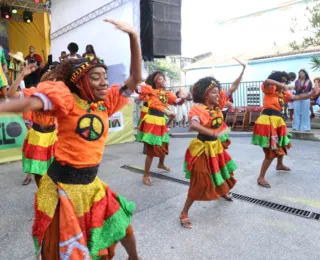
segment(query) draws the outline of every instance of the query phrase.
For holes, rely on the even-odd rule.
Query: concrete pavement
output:
[[[218,201],[195,203],[190,212],[190,217],[193,223],[193,229],[189,231],[180,227],[178,216],[186,198],[188,186],[172,181],[154,178],[154,187],[144,186],[141,182],[141,174],[121,168],[124,164],[143,169],[145,156],[141,153],[143,144],[130,143],[107,147],[101,164],[99,177],[118,193],[135,202],[137,207],[132,223],[136,233],[139,252],[143,260],[187,260],[192,259],[245,260],[301,260],[320,260],[320,221],[295,216],[236,199],[232,203],[222,200]],[[285,159],[285,163],[293,169],[291,173],[276,172],[274,162],[267,175],[267,177],[273,188],[267,189],[257,186],[256,181],[263,156],[261,148],[250,145],[250,137],[233,137],[229,152],[239,166],[236,175],[238,182],[233,192],[239,194],[288,206],[320,213],[319,175],[320,159],[319,142],[293,140],[293,148]],[[30,235],[33,218],[33,198],[36,187],[34,183],[26,187],[20,185],[25,176],[21,172],[21,161],[10,164],[0,165],[0,210],[1,214],[0,223],[1,230],[0,241],[0,259],[33,259],[33,243]],[[170,144],[171,152],[165,161],[173,170],[169,174],[156,169],[157,159],[153,164],[152,171],[178,179],[185,180],[182,168],[184,153],[191,139],[187,138],[173,138]],[[115,259],[127,259],[123,248],[119,245]]]

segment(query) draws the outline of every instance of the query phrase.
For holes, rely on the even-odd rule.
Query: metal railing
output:
[[[263,103],[263,94],[261,90],[261,85],[263,81],[250,81],[248,82],[241,82],[237,90],[233,93],[232,97],[233,99],[233,103],[235,107],[258,106],[262,107]],[[181,89],[184,89],[185,93],[189,93],[192,85],[184,85],[186,86],[181,86],[167,87],[167,90],[171,90],[175,93]],[[222,89],[226,90],[230,89],[233,83],[221,83]],[[135,105],[134,111],[135,123],[139,117],[139,108]],[[190,101],[185,103],[187,108],[188,113],[194,102]]]

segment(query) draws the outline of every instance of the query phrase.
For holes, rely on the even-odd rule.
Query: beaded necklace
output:
[[[79,107],[84,109],[88,112],[95,111],[106,111],[107,109],[104,103],[104,101],[91,102],[91,103],[82,99],[78,96],[75,94],[73,94],[76,103]]]

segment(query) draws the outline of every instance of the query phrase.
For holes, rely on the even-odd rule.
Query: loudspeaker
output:
[[[51,53],[49,56],[48,54],[48,65],[52,65],[53,61],[53,58]]]
[[[144,61],[153,61],[154,58],[162,58],[166,56],[181,55],[181,0],[140,0],[140,34],[142,54]]]

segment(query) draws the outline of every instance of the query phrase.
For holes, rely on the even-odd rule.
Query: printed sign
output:
[[[124,124],[123,113],[124,112],[120,111],[112,115],[109,119],[109,133],[112,132],[116,132],[120,131],[124,129]]]
[[[21,115],[17,114],[2,114],[0,117],[0,150],[10,149],[13,148],[22,147],[26,133],[26,129],[24,121]]]

